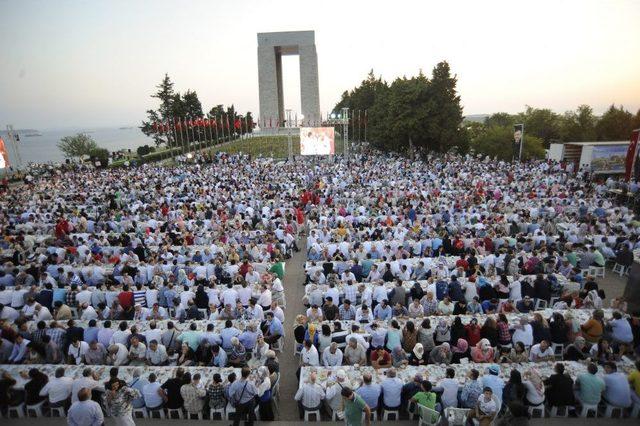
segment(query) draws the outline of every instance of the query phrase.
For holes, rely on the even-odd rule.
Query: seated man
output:
[[[490,425],[498,410],[497,404],[493,397],[493,393],[491,387],[485,387],[483,390],[483,394],[479,397],[475,408],[470,411],[467,416],[467,422],[475,418],[478,420],[481,426],[486,426]]]
[[[604,378],[605,388],[603,396],[604,401],[614,406],[619,407],[627,408],[632,405],[631,390],[626,376],[622,373],[617,371],[617,365],[613,362],[607,362],[604,364],[605,374]]]
[[[605,388],[605,383],[600,377],[596,376],[598,369],[597,365],[593,363],[590,363],[587,368],[587,373],[583,373],[578,376],[575,383],[576,389],[575,395],[577,400],[582,404],[596,405],[600,402],[602,393]]]
[[[372,366],[377,369],[380,368],[390,368],[392,365],[392,359],[390,354],[384,350],[383,346],[379,346],[372,352],[370,358]]]

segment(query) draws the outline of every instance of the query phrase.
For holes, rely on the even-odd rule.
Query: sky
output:
[[[613,102],[635,113],[640,107],[640,0],[435,1],[285,0],[106,0],[102,1],[58,0],[0,0],[0,127],[11,123],[17,128],[43,129],[94,126],[98,127],[135,125],[145,118],[145,110],[157,107],[157,100],[150,97],[166,72],[178,91],[196,90],[205,110],[219,104],[234,104],[239,111],[258,112],[257,32],[314,30],[318,57],[321,109],[325,114],[339,101],[341,93],[358,85],[371,69],[387,81],[416,74],[422,69],[427,75],[439,61],[447,60],[456,76],[465,114],[522,111],[526,105],[562,112],[588,103],[600,114]],[[283,57],[285,107],[300,112],[298,58]]]

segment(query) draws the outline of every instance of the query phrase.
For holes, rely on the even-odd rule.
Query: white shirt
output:
[[[72,344],[69,346],[67,354],[75,358],[76,365],[82,364],[82,358],[86,353],[89,349],[89,344],[83,341],[79,341],[78,347],[76,347]]]
[[[76,299],[78,306],[82,306],[82,304],[87,303],[89,306],[91,303],[91,298],[92,292],[87,289],[88,290],[83,290],[77,293],[76,295]]]
[[[237,290],[238,297],[243,306],[248,306],[249,304],[249,299],[251,298],[252,294],[252,289],[248,286],[246,287],[242,287]]]
[[[88,306],[87,308],[82,311],[81,320],[87,320],[98,319],[98,315],[94,308],[92,306]]]
[[[49,403],[54,403],[62,401],[67,399],[71,394],[74,380],[69,377],[61,377],[59,378],[53,378],[47,382],[47,383],[42,389],[39,394],[41,396],[48,396]]]
[[[533,345],[530,349],[530,360],[531,362],[535,362],[542,361],[538,358],[542,358],[551,357],[555,354],[550,346],[544,351],[541,349],[540,344],[535,344],[537,345]]]
[[[131,333],[132,332],[128,329],[124,331],[120,330],[116,330],[113,334],[111,338],[109,343],[110,345],[115,344],[121,344],[126,347],[128,340],[128,338]]]
[[[19,311],[15,309],[10,306],[5,305],[1,312],[0,313],[0,319],[8,320],[10,322],[14,322],[19,316]]]
[[[328,346],[323,352],[322,358],[324,367],[341,366],[343,359],[343,353],[338,347],[333,355]]]
[[[455,378],[447,378],[442,380],[438,385],[444,389],[441,398],[441,400],[445,408],[450,406],[457,407],[458,401],[457,395],[459,383]]]
[[[223,304],[226,305],[228,304],[235,308],[236,302],[238,299],[238,293],[235,289],[231,288],[231,289],[227,288],[222,292],[222,296]]]
[[[308,351],[305,346],[301,349],[301,357],[303,364],[311,366],[319,366],[319,355],[317,349],[312,345]]]
[[[95,380],[91,377],[82,377],[73,381],[72,390],[72,402],[77,402],[78,398],[77,396],[79,391],[83,388],[87,388],[92,391],[94,388],[98,388],[103,387],[103,384]]]
[[[524,325],[524,330],[519,328],[515,328],[512,337],[512,341],[515,345],[518,341],[522,342],[526,346],[531,346],[533,343],[533,335],[532,326],[528,324]]]
[[[142,390],[142,395],[144,399],[145,406],[153,408],[160,406],[163,402],[162,397],[158,393],[158,389],[161,389],[161,384],[157,382],[150,383],[144,386]]]
[[[299,388],[294,397],[295,401],[301,401],[304,407],[314,408],[320,406],[321,402],[325,397],[325,392],[319,384],[315,383],[305,383]]]

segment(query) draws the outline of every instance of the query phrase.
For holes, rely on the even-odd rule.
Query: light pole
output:
[[[292,161],[293,154],[292,151],[292,145],[291,124],[291,109],[286,109],[287,117],[288,138],[288,161]]]
[[[349,112],[349,108],[345,107],[343,108],[342,109],[342,113],[343,135],[344,155],[345,159],[347,159],[349,155],[348,138],[348,128]]]

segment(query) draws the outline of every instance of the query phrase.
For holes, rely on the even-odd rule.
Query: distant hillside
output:
[[[474,115],[470,115],[464,116],[464,120],[466,121],[483,123],[487,117],[488,118],[491,114],[472,114]]]

